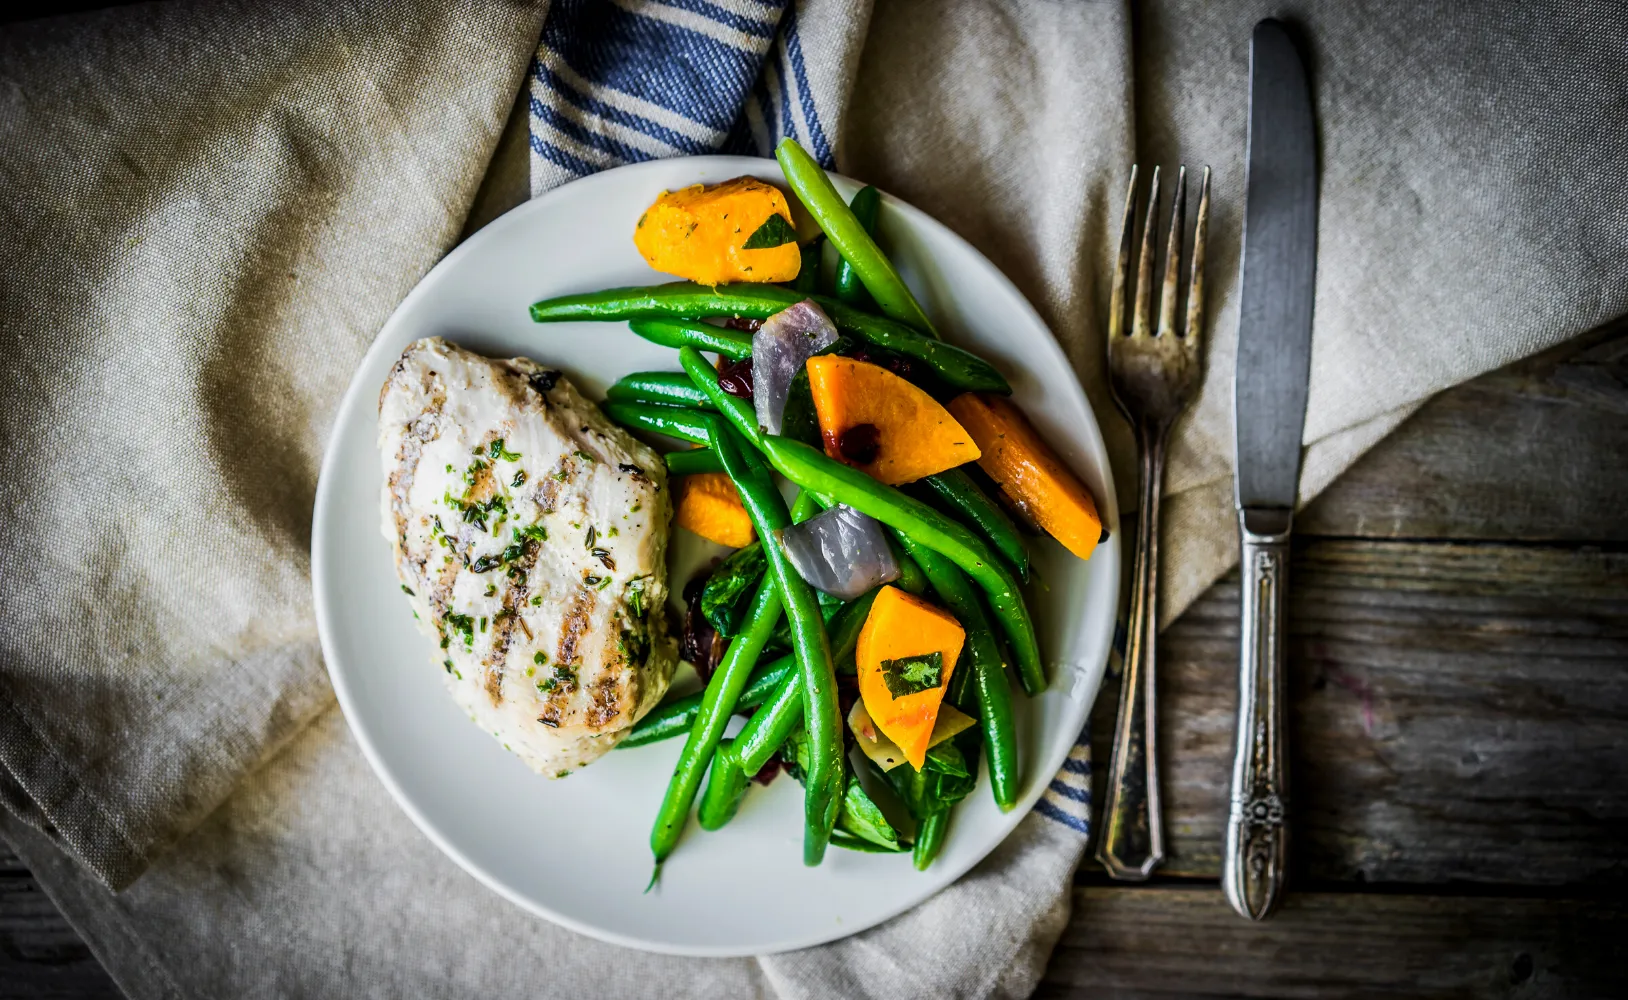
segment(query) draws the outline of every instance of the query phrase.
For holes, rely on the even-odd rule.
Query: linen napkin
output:
[[[547,69],[551,49],[584,86],[574,118],[527,85],[473,217],[486,218],[502,203],[540,142],[602,169],[654,140],[675,91],[639,90],[655,72],[603,77],[589,22],[545,28],[543,10],[482,9],[477,15],[428,3],[413,18],[292,5],[274,19],[245,6],[117,10],[73,21],[11,28],[0,42],[9,225],[0,290],[6,340],[3,489],[13,529],[0,552],[3,832],[131,995],[1025,995],[1068,915],[1067,881],[1084,839],[1068,826],[1031,816],[989,860],[922,908],[840,944],[756,962],[657,958],[596,943],[529,917],[480,887],[432,848],[391,803],[329,709],[309,636],[303,529],[321,440],[352,365],[391,307],[457,235],[508,105],[532,56]],[[557,3],[545,14],[601,21],[632,17],[614,43],[717,10],[752,23],[723,26],[759,39],[760,70],[743,72],[746,114],[690,139],[749,149],[783,133],[811,143],[810,108],[838,165],[950,223],[997,262],[1037,305],[1075,363],[1114,448],[1124,487],[1128,441],[1101,383],[1101,321],[1110,246],[1133,144],[1145,162],[1209,162],[1218,169],[1211,286],[1217,289],[1205,396],[1183,425],[1171,469],[1165,609],[1172,614],[1235,558],[1225,476],[1248,29],[1264,4]],[[1622,131],[1610,126],[1628,88],[1621,15],[1605,4],[1291,7],[1309,39],[1324,151],[1321,265],[1304,499],[1433,392],[1625,310],[1624,194],[1608,181],[1628,162]]]

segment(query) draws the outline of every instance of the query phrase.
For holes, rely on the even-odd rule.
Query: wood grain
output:
[[[1623,884],[1628,881],[1628,553],[1571,548],[1302,539],[1292,562],[1289,658],[1296,879],[1421,883],[1467,880],[1516,884]],[[1227,797],[1236,691],[1237,583],[1233,576],[1214,587],[1160,639],[1160,712],[1169,874],[1215,877]],[[1094,709],[1097,760],[1106,760],[1115,696],[1106,695]]]
[[[1236,917],[1215,888],[1155,887],[1084,887],[1075,891],[1073,915],[1035,997],[1251,996],[1262,997],[1385,996],[1479,997],[1620,996],[1627,994],[1628,906],[1619,901],[1292,892],[1273,919],[1256,925]]]
[[[1559,347],[1440,394],[1347,471],[1297,517],[1297,533],[1361,537],[1628,542],[1628,322],[1618,321]]]
[[[78,935],[11,851],[0,843],[0,997],[27,997],[39,1000],[120,998],[120,991]]]

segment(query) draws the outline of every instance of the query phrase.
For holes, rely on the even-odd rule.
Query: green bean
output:
[[[687,408],[623,402],[607,402],[601,409],[610,420],[625,427],[658,433],[705,446],[711,444],[708,419],[716,419],[715,415]]]
[[[975,481],[960,467],[923,478],[921,482],[953,509],[966,517],[972,524],[1014,568],[1022,582],[1028,582],[1030,573],[1029,558],[1018,529],[1009,516],[981,490]]]
[[[927,588],[928,580],[918,562],[891,537],[889,543],[899,569],[899,575],[893,582],[899,589],[916,596],[924,594]]]
[[[764,544],[769,564],[769,575],[780,594],[792,629],[793,650],[797,656],[809,739],[809,765],[805,780],[805,816],[804,863],[816,866],[823,858],[840,806],[844,780],[842,730],[831,651],[817,601],[811,587],[801,577],[780,545]],[[790,515],[757,451],[743,447],[738,435],[718,417],[706,413],[713,445],[737,489],[759,538],[767,540],[791,523]]]
[[[704,771],[733,713],[739,695],[782,611],[780,592],[775,581],[765,578],[754,597],[745,628],[733,640],[705,689],[701,705],[674,770],[652,829],[650,843],[657,871],[679,842]]]
[[[791,284],[791,288],[805,295],[813,293],[818,290],[818,282],[820,266],[820,240],[816,239],[803,244],[799,248],[801,260],[799,273]]]
[[[949,825],[950,809],[943,809],[930,815],[919,824],[912,852],[913,866],[919,871],[926,871],[938,854]]]
[[[611,401],[641,403],[709,409],[715,408],[707,396],[693,384],[689,376],[682,372],[641,372],[624,376],[606,390],[606,398]]]
[[[763,436],[763,447],[773,466],[792,482],[869,515],[949,558],[983,588],[1012,647],[1025,690],[1032,695],[1039,695],[1047,685],[1033,626],[1016,579],[985,542],[964,526],[858,470],[830,459],[815,449],[781,436]]]
[[[864,286],[857,272],[847,258],[840,256],[835,279],[835,297],[847,305],[861,309],[869,309],[875,306],[874,300]],[[880,192],[874,186],[866,186],[858,191],[850,202],[849,207],[857,221],[867,234],[874,236],[881,200]]]
[[[717,372],[695,348],[686,346],[679,349],[679,360],[692,384],[707,398],[711,406],[723,414],[737,431],[756,447],[761,449],[761,435],[753,405],[745,400],[729,394],[723,390]]]
[[[669,476],[679,476],[708,473],[723,473],[723,466],[715,451],[708,447],[669,452],[664,457]]]
[[[752,349],[752,335],[743,331],[733,330],[694,320],[666,318],[635,318],[628,323],[632,331],[647,340],[668,347],[692,346],[719,354],[734,362],[750,356]],[[605,317],[583,317],[588,318],[609,318]]]
[[[702,703],[703,692],[699,692],[665,702],[655,708],[636,724],[628,736],[617,745],[617,749],[632,748],[652,744],[689,731]],[[758,707],[771,697],[784,681],[796,673],[795,656],[787,655],[756,668],[735,703],[736,711]]]
[[[974,700],[965,693],[970,686],[977,693],[976,715],[983,738],[994,800],[1003,811],[1010,811],[1018,800],[1021,781],[1011,692],[1001,652],[981,602],[965,576],[948,558],[910,537],[901,535],[901,541],[916,559],[937,594],[966,631],[966,646],[962,660],[970,660],[969,669],[957,670],[951,679],[952,703],[966,712]]]
[[[855,215],[843,201],[823,169],[794,139],[786,138],[777,146],[776,156],[793,191],[841,254],[852,266],[885,315],[919,329],[937,338],[937,332],[896,270]]]
[[[714,755],[706,786],[702,794],[698,810],[698,820],[703,830],[716,831],[733,819],[745,794],[750,779],[743,770],[734,747],[734,739],[720,745]],[[788,678],[783,686],[797,690],[798,686],[794,678]]]
[[[540,301],[531,305],[531,317],[538,322],[601,320],[605,321],[703,317],[724,315],[765,319],[808,297],[821,306],[839,330],[876,346],[921,361],[952,389],[1009,393],[1010,385],[992,365],[970,352],[935,339],[903,323],[854,309],[824,295],[807,296],[780,286],[764,284],[733,284],[714,288],[686,281],[654,286],[619,288]]]

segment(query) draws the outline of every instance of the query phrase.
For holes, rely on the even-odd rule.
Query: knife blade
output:
[[[1301,60],[1282,24],[1268,19],[1255,27],[1251,52],[1250,95],[1238,350],[1234,394],[1237,506],[1293,508],[1298,480],[1310,358],[1318,210],[1315,137],[1309,89]]]
[[[1318,214],[1317,159],[1312,104],[1304,65],[1286,28],[1275,20],[1258,22],[1252,36],[1238,353],[1234,382],[1235,483],[1241,542],[1241,616],[1238,714],[1232,786],[1223,858],[1222,887],[1233,908],[1250,919],[1265,919],[1281,900],[1287,869],[1289,799],[1284,734],[1284,637],[1290,527],[1297,490],[1310,363]]]

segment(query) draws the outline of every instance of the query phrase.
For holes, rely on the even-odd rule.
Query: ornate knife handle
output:
[[[1286,600],[1291,512],[1287,510],[1240,509],[1242,598],[1237,735],[1222,875],[1227,900],[1239,914],[1256,921],[1266,918],[1281,900],[1287,875],[1288,839],[1288,793],[1285,742],[1284,641],[1286,629]]]

